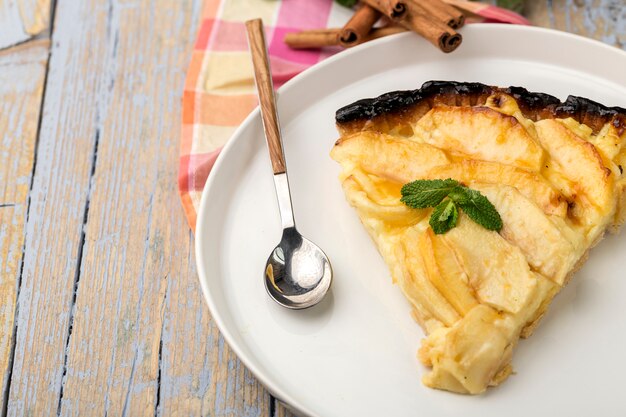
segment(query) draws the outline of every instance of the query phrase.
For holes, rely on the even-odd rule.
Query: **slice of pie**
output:
[[[426,386],[462,393],[478,394],[506,379],[512,371],[511,356],[517,341],[530,335],[554,297],[586,259],[588,250],[599,242],[606,229],[616,231],[626,218],[626,109],[606,107],[584,98],[570,96],[564,103],[547,94],[531,93],[520,87],[498,88],[479,83],[427,82],[419,90],[392,92],[373,99],[360,100],[337,111],[336,122],[341,135],[330,155],[343,167],[340,177],[348,202],[354,207],[390,269],[393,282],[398,284],[413,308],[413,316],[427,334],[417,354],[422,363],[432,369],[422,378]],[[416,180],[450,178],[485,195],[497,210],[504,224],[499,232],[487,230],[461,212],[456,227],[443,234],[435,234],[428,222],[433,209],[412,209],[400,202],[402,185]]]

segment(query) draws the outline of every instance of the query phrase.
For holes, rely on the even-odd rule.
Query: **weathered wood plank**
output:
[[[20,11],[20,15],[25,32],[33,36],[41,33],[49,27],[49,23],[51,11],[51,0],[20,0],[18,3],[18,7]]]
[[[626,0],[544,0],[542,1],[527,1],[525,11],[526,15],[532,23],[539,26],[555,28],[593,38],[626,50]]]
[[[106,71],[96,72],[85,66],[85,62],[104,68],[109,60],[109,54],[90,54],[92,46],[98,43],[94,33],[106,32],[106,8],[91,10],[83,16],[67,6],[70,2],[60,2],[65,5],[60,17],[70,24],[59,25],[53,37],[37,154],[37,159],[30,200],[29,216],[27,224],[23,269],[18,300],[18,324],[15,353],[8,407],[8,415],[56,415],[64,370],[65,350],[69,330],[75,283],[77,279],[83,231],[96,137],[94,126],[100,119],[96,104],[101,104],[109,82]],[[79,34],[73,31],[83,19],[91,26],[91,30]]]
[[[0,29],[0,49],[8,47],[24,41],[30,38],[30,34],[26,32],[21,22],[21,17],[16,2],[9,0],[0,0]]]
[[[28,194],[31,183],[40,110],[44,84],[49,43],[46,39],[13,48],[0,54],[0,224],[0,381],[2,393],[7,391],[13,342],[15,308],[24,241],[24,228],[26,221],[28,206]]]
[[[51,0],[0,0],[0,49],[8,47],[27,40],[36,35],[41,33],[49,27],[49,21],[51,10]]]
[[[23,287],[20,297],[20,319],[14,374],[8,414],[51,415],[59,411],[61,415],[93,414],[134,415],[153,414],[159,401],[158,411],[165,416],[183,410],[190,415],[269,415],[269,395],[240,364],[218,335],[200,295],[192,257],[192,243],[178,200],[174,177],[177,170],[181,95],[185,71],[195,33],[193,17],[201,1],[103,2],[61,0],[58,4],[49,79],[40,146],[41,167],[37,167],[33,196],[33,219],[29,223]],[[75,281],[77,298],[72,308]]]
[[[168,286],[163,337],[162,370],[159,416],[181,415],[188,416],[229,416],[238,417],[269,416],[270,404],[270,396],[231,351],[212,321],[202,299],[192,256],[186,257],[181,252],[179,263],[188,265],[190,273],[183,277],[171,279]],[[184,222],[180,221],[179,230],[184,230]]]
[[[297,417],[296,414],[292,413],[281,401],[274,399],[275,403],[275,409],[274,416],[271,417]]]

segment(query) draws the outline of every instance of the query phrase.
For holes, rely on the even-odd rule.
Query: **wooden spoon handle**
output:
[[[262,20],[260,19],[254,19],[246,22],[247,31],[249,46],[252,58],[262,118],[271,161],[274,174],[280,174],[285,172],[286,168],[281,138],[275,98]]]

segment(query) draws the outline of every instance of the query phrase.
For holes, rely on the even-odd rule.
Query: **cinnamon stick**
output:
[[[365,4],[366,4],[379,11],[383,14],[389,17],[393,20],[399,20],[405,17],[407,13],[408,9],[407,5],[406,0],[360,0]]]
[[[447,53],[451,52],[457,48],[462,42],[462,36],[441,20],[435,17],[430,9],[421,6],[414,0],[361,0],[365,3],[378,10],[398,24],[419,34],[441,50]],[[397,5],[404,11],[399,15],[394,15],[393,10]]]
[[[290,47],[294,49],[313,49],[339,45],[339,38],[341,30],[339,29],[318,29],[314,30],[309,30],[293,33],[286,34],[283,41]]]
[[[408,30],[401,26],[385,26],[387,27],[376,28],[371,31],[366,36],[362,38],[359,44],[367,42],[376,39],[388,36],[393,34],[405,32]],[[356,44],[351,46],[356,46]]]
[[[410,9],[408,17],[399,21],[398,23],[419,34],[441,50],[446,53],[454,51],[462,42],[462,36],[453,29],[441,21],[434,19],[430,16]]]
[[[465,22],[465,17],[463,13],[454,7],[439,0],[407,0],[409,11],[415,9],[420,10],[422,14],[429,14],[442,22],[455,29],[462,27]]]
[[[381,16],[381,12],[364,3],[361,8],[358,9],[342,29],[339,37],[339,41],[342,46],[347,47],[353,46],[362,43],[362,39],[368,35],[374,25]]]
[[[294,49],[315,49],[325,47],[339,45],[338,40],[342,29],[335,28],[333,29],[307,30],[295,33],[291,33],[285,36],[285,41],[287,45]],[[389,26],[385,27],[372,29],[369,33],[359,39],[358,43],[353,43],[348,47],[352,47],[375,39],[407,31],[406,28],[399,26]]]

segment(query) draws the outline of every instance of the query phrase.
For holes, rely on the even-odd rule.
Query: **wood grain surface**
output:
[[[0,52],[0,139],[1,143],[0,154],[0,379],[3,394],[7,391],[9,380],[14,331],[14,319],[18,286],[21,269],[28,201],[34,163],[36,139],[47,63],[49,42],[45,39],[36,42],[25,44],[10,51]]]
[[[615,46],[622,49],[626,49],[626,0],[554,0],[550,1],[525,1],[525,14],[534,25],[553,28],[592,38]]]
[[[53,415],[104,414],[123,415],[170,414],[184,408],[188,415],[265,415],[269,409],[269,396],[231,354],[211,322],[199,290],[192,257],[192,239],[184,220],[173,176],[177,169],[180,101],[185,71],[196,29],[194,19],[199,13],[200,2],[85,2],[58,1],[46,92],[27,232],[13,375],[8,404],[8,415]]]
[[[47,30],[49,26],[49,22],[51,10],[51,0],[0,0],[0,49],[9,47],[25,41]]]
[[[174,415],[286,417],[293,416],[261,386],[230,350],[213,322],[201,296],[193,254],[193,238],[186,225],[176,187],[181,97],[185,74],[196,33],[202,0],[57,0],[52,14],[49,0],[0,0],[0,63],[0,379],[3,391],[2,415]],[[534,24],[580,34],[626,49],[626,0],[527,0],[525,13]],[[48,31],[50,15],[54,17],[53,31]]]
[[[51,0],[23,0],[18,2],[18,5],[22,22],[25,32],[32,36],[38,35],[48,29],[51,10]]]
[[[88,198],[96,152],[97,136],[93,129],[93,123],[101,117],[98,106],[107,96],[95,97],[101,90],[102,78],[108,75],[102,71],[90,71],[87,62],[103,67],[108,56],[101,54],[91,54],[91,47],[109,43],[95,35],[100,31],[106,31],[106,8],[86,11],[84,15],[75,10],[73,15],[65,16],[72,4],[84,4],[80,2],[59,1],[57,7],[56,26],[60,29],[53,34],[43,111],[28,218],[23,269],[18,304],[17,334],[12,378],[9,395],[8,415],[54,415],[59,407],[66,360],[66,347],[72,323],[76,287],[80,277],[80,262],[84,239],[84,225],[88,211]],[[72,33],[88,15],[92,15],[90,31]],[[72,21],[60,24],[65,19]]]

